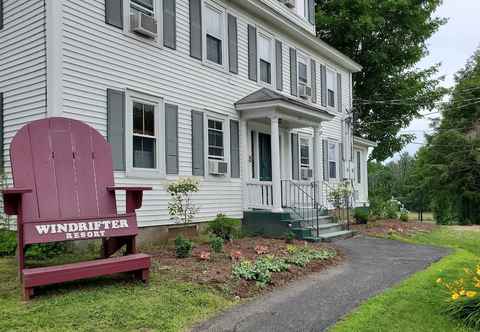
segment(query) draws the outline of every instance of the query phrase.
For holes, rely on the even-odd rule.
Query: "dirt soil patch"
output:
[[[310,273],[320,271],[330,266],[338,264],[343,258],[342,252],[332,244],[308,243],[301,241],[294,241],[292,245],[301,246],[307,245],[313,248],[335,250],[337,255],[331,259],[313,261],[304,268],[291,266],[287,272],[272,273],[272,283],[264,287],[258,286],[255,281],[237,280],[232,277],[232,267],[235,262],[242,259],[254,260],[262,255],[271,254],[281,257],[286,255],[287,243],[283,240],[258,238],[244,238],[225,243],[224,253],[213,253],[208,244],[196,244],[190,258],[178,259],[175,255],[175,250],[173,246],[168,246],[148,252],[153,256],[154,260],[152,268],[167,277],[177,280],[196,283],[219,289],[231,296],[237,296],[241,298],[248,298],[284,285],[293,280],[298,279]],[[205,252],[211,252],[210,260],[202,260],[200,256]],[[258,249],[262,249],[263,253],[258,253]]]
[[[351,225],[352,229],[369,236],[383,237],[387,237],[394,234],[405,236],[410,236],[419,233],[428,233],[432,231],[438,227],[437,225],[429,223],[411,222],[404,222],[397,220],[379,220],[381,221],[370,222],[367,224],[359,224]]]

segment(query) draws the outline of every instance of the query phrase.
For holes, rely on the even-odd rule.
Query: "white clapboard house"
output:
[[[112,145],[116,184],[152,186],[154,190],[145,194],[143,207],[139,212],[139,224],[146,230],[151,226],[167,226],[173,223],[168,214],[166,184],[180,177],[198,177],[201,190],[193,196],[199,209],[196,221],[209,220],[220,212],[233,217],[242,217],[245,211],[302,214],[294,209],[309,208],[312,201],[323,209],[329,207],[325,193],[344,179],[355,186],[351,202],[356,206],[368,206],[367,177],[367,153],[373,142],[353,136],[351,124],[352,112],[352,74],[361,70],[361,66],[315,36],[314,0],[0,0],[0,100],[2,161],[8,182],[10,171],[8,146],[16,131],[32,120],[57,116],[74,118],[88,123],[105,135]]]

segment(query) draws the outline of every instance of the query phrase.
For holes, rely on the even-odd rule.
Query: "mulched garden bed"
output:
[[[437,225],[431,223],[409,222],[404,222],[397,220],[394,219],[390,220],[382,220],[371,222],[367,224],[357,224],[351,225],[351,228],[365,235],[371,236],[382,237],[387,237],[394,234],[404,236],[409,236],[414,235],[418,233],[428,233],[432,231],[438,227]]]
[[[154,272],[178,280],[196,283],[216,288],[230,295],[242,298],[248,298],[284,285],[293,280],[298,279],[310,273],[320,271],[326,268],[337,264],[343,260],[343,254],[332,244],[308,243],[307,245],[317,249],[325,249],[336,250],[337,256],[324,260],[315,260],[309,263],[306,267],[302,268],[293,265],[285,272],[272,273],[272,282],[264,287],[258,286],[255,281],[238,280],[232,277],[232,267],[235,262],[242,259],[254,260],[263,255],[270,254],[280,257],[285,256],[288,243],[283,240],[255,237],[235,240],[225,243],[224,253],[213,253],[208,244],[197,244],[193,250],[192,257],[180,259],[175,257],[175,250],[173,246],[168,246],[148,252],[154,257],[154,263],[152,268]],[[202,260],[199,255],[206,251],[211,252],[210,260]],[[295,241],[291,244],[298,246],[305,246],[305,241]],[[259,254],[255,249],[263,246],[266,252]],[[232,258],[232,255],[241,257]]]

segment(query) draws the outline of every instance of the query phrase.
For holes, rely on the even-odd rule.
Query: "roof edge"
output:
[[[355,136],[354,135],[353,140],[354,144],[360,145],[362,146],[373,147],[377,147],[378,145],[378,143],[361,137]]]

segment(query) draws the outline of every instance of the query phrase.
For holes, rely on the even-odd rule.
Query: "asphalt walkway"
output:
[[[353,238],[334,242],[347,254],[345,262],[337,266],[310,276],[302,280],[292,283],[288,287],[278,290],[254,300],[246,304],[238,306],[218,316],[195,327],[192,331],[199,332],[207,331],[214,332],[234,331],[236,332],[267,332],[323,331],[368,298],[388,288],[416,272],[422,270],[449,253],[449,249],[408,244],[401,242],[360,236]]]

